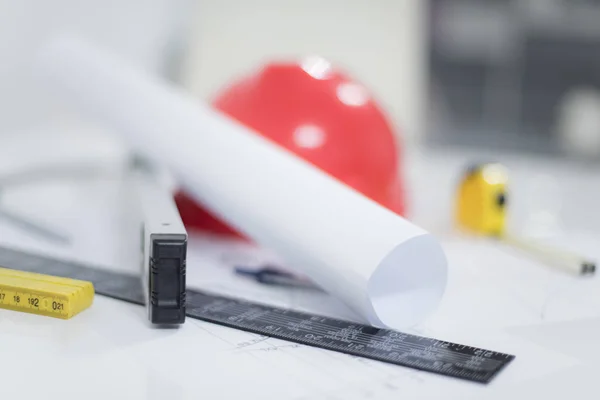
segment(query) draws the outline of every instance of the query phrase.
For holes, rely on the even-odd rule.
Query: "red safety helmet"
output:
[[[213,106],[280,145],[308,161],[382,205],[399,214],[404,214],[404,197],[399,171],[398,149],[392,129],[383,112],[364,87],[341,72],[332,68],[331,64],[322,58],[314,57],[299,63],[270,63],[257,73],[238,81],[220,93],[213,102]],[[191,229],[207,230],[215,233],[230,234],[235,232],[197,204],[186,193],[177,193],[176,201],[184,222]]]

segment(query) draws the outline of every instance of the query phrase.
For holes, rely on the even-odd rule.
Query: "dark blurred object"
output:
[[[258,72],[232,84],[217,96],[212,104],[218,109],[316,166],[398,214],[403,214],[405,210],[403,187],[399,174],[399,157],[394,135],[384,113],[365,88],[341,72],[332,68],[330,62],[314,56],[299,63],[270,63]],[[234,230],[228,227],[197,204],[185,193],[177,193],[176,200],[183,220],[188,228],[210,231],[219,234],[235,234]],[[314,193],[313,197],[305,201],[318,201],[319,193]],[[256,190],[261,190],[260,182],[256,182]]]
[[[600,92],[600,2],[593,0],[499,0],[490,1],[455,0],[431,0],[431,45],[430,50],[434,112],[434,120],[438,121],[431,137],[434,143],[491,146],[547,153],[558,153],[586,145],[572,146],[564,142],[582,140],[586,143],[598,143],[591,136],[600,136],[600,130],[593,125],[588,128],[589,134],[571,134],[572,128],[561,121],[565,100],[576,92],[593,90]],[[590,111],[600,115],[600,109]],[[596,117],[585,117],[591,121]]]
[[[262,284],[287,287],[316,290],[322,290],[316,285],[308,280],[299,278],[295,275],[281,270],[274,267],[267,266],[258,269],[239,266],[236,266],[234,270],[236,274],[254,279],[257,282]]]

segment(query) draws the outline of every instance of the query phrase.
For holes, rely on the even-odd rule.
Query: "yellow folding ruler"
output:
[[[90,306],[94,296],[94,288],[91,282],[40,274],[0,268],[0,308],[31,313],[64,319],[68,319]]]

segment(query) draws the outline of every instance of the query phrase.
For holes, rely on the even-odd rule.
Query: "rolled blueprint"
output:
[[[117,131],[137,150],[165,164],[188,192],[218,216],[261,245],[274,251],[293,269],[311,278],[326,291],[340,299],[371,324],[378,327],[402,328],[417,323],[437,306],[445,289],[447,272],[446,259],[440,245],[432,235],[383,207],[255,132],[207,106],[196,98],[154,76],[150,75],[103,51],[76,39],[62,38],[49,44],[42,53],[39,62],[44,79],[61,94]]]

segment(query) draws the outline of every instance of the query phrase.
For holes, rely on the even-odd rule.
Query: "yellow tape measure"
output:
[[[495,163],[476,165],[468,169],[461,179],[458,189],[455,210],[455,221],[457,226],[477,235],[493,237],[520,249],[547,263],[560,268],[565,271],[581,275],[593,275],[597,268],[595,262],[572,252],[545,245],[534,240],[518,237],[507,232],[506,223],[508,172],[504,166]]]
[[[91,282],[77,280],[15,270],[0,268],[0,308],[31,313],[65,319],[69,319],[91,305],[94,297],[94,288]]]

